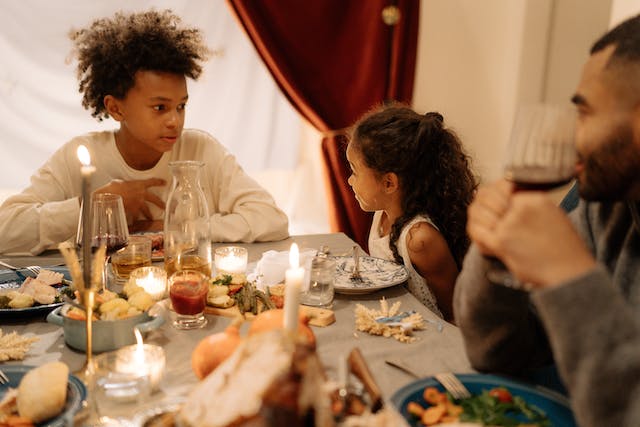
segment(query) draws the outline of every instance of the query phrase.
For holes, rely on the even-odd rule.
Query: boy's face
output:
[[[185,116],[185,107],[188,97],[186,78],[182,75],[152,71],[138,71],[135,76],[135,84],[127,93],[124,99],[118,100],[119,114],[115,119],[121,123],[121,132],[127,151],[133,151],[142,156],[146,153],[153,154],[160,154],[171,150],[181,133],[183,128]]]

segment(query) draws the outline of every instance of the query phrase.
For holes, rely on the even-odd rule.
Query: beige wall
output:
[[[518,104],[539,101],[558,102],[570,98],[590,45],[609,25],[611,0],[422,0],[418,58],[414,97],[414,107],[419,111],[437,110],[443,113],[447,122],[459,133],[474,161],[475,169],[483,181],[492,180],[500,176],[503,152],[508,139],[514,113]]]

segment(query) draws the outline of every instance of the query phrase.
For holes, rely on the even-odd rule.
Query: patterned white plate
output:
[[[335,292],[343,294],[364,294],[374,292],[378,290],[400,284],[408,280],[408,274],[404,266],[388,260],[365,256],[360,257],[360,275],[362,280],[358,281],[350,279],[353,271],[354,263],[352,256],[330,256],[336,261]]]

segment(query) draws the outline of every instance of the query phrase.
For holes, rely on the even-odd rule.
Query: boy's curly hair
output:
[[[470,168],[470,158],[464,151],[461,142],[451,130],[444,127],[442,114],[431,112],[421,115],[405,105],[394,103],[367,113],[354,125],[352,133],[352,145],[362,153],[366,165],[381,175],[392,171],[399,177],[403,213],[392,226],[389,245],[397,262],[403,263],[397,248],[397,241],[404,225],[416,216],[422,214],[430,217],[437,226],[447,242],[456,263],[459,269],[471,241],[466,233],[467,208],[471,201],[478,184]]]
[[[118,11],[113,18],[103,18],[96,20],[87,28],[70,31],[69,36],[75,45],[72,54],[78,58],[77,74],[79,82],[79,90],[83,95],[82,106],[92,111],[92,116],[100,121],[109,116],[102,102],[106,94],[122,99],[133,86],[136,72],[140,70],[159,71],[183,75],[196,80],[203,70],[200,62],[206,60],[210,52],[204,43],[201,31],[194,28],[181,28],[181,19],[170,10],[158,11],[152,10],[146,12],[127,14]]]

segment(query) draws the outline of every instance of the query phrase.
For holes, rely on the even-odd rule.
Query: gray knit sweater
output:
[[[457,282],[454,298],[454,313],[465,339],[466,350],[473,366],[478,370],[520,375],[555,360],[560,374],[568,390],[576,418],[581,426],[640,426],[640,235],[635,227],[629,207],[626,203],[588,203],[581,201],[577,209],[570,214],[576,227],[591,249],[599,264],[593,271],[555,288],[528,293],[490,284],[485,277],[487,262],[473,245],[470,249]]]

